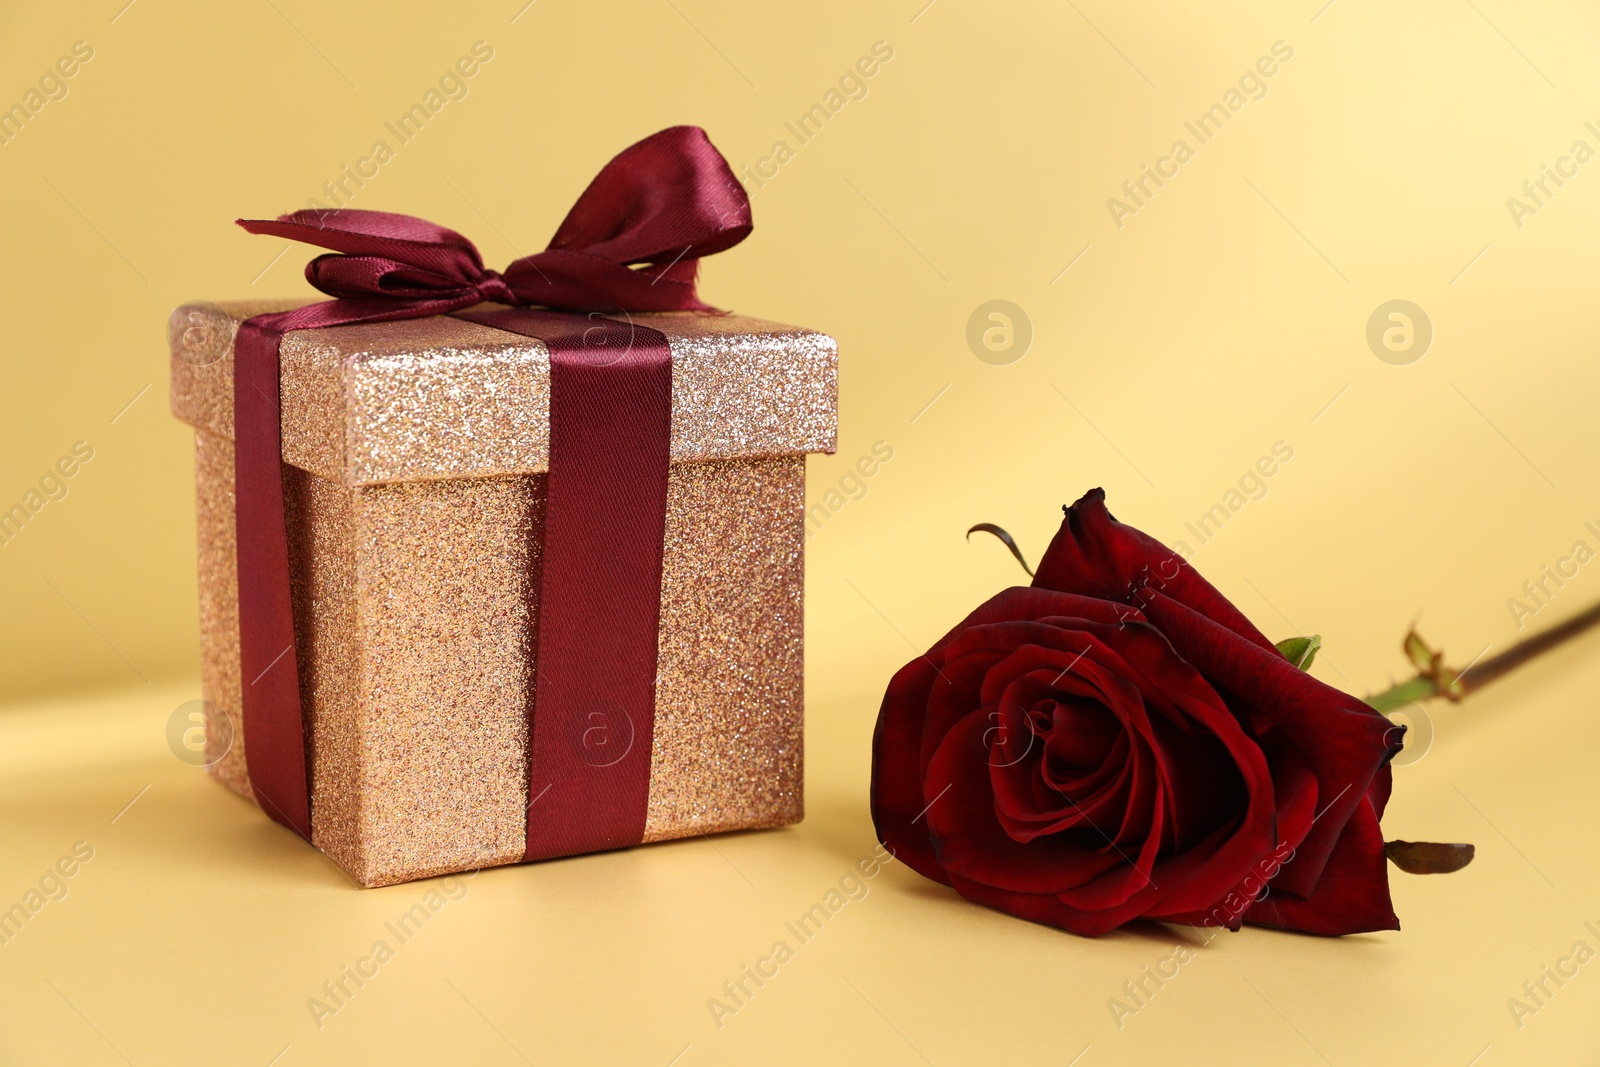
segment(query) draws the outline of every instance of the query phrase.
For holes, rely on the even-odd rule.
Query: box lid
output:
[[[549,354],[544,342],[451,317],[437,317],[289,332],[280,343],[283,459],[295,466],[350,486],[544,472],[549,467]],[[826,334],[732,314],[677,312],[632,315],[633,321],[666,334],[673,354],[672,463],[836,451],[837,346]],[[252,315],[298,307],[303,301],[185,303],[172,316],[171,404],[174,415],[196,428],[229,439],[233,436],[233,340],[240,322]]]

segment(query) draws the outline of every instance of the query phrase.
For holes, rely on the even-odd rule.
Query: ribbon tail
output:
[[[246,762],[253,795],[269,816],[311,840],[311,826],[305,735],[300,694],[282,474],[279,351],[282,330],[262,321],[265,316],[242,322],[235,343],[234,393],[235,503],[241,670],[241,705]]]

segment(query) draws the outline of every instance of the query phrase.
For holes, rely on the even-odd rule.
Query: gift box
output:
[[[546,342],[455,316],[435,316],[286,332],[280,344],[281,470],[312,841],[362,886],[376,886],[525,859],[526,828],[541,816],[528,771],[542,635],[539,596],[551,447],[551,355]],[[805,454],[836,450],[836,345],[823,334],[732,314],[688,311],[630,315],[629,320],[664,334],[671,349],[670,450],[661,559],[653,722],[649,729],[593,711],[574,726],[597,766],[636,743],[650,746],[642,842],[789,824],[802,818],[802,647]],[[195,431],[202,678],[210,774],[250,798],[241,670],[234,443],[234,342],[245,319],[294,307],[294,303],[194,303],[174,312],[171,410]]]

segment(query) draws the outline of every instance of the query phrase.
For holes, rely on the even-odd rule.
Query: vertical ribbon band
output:
[[[270,316],[262,316],[242,322],[235,340],[234,397],[235,502],[242,730],[248,775],[254,799],[271,817],[311,840],[311,826],[307,763],[295,636],[282,472],[279,345],[283,332]]]
[[[543,340],[550,353],[550,456],[539,597],[534,713],[530,727],[526,859],[535,860],[635,845],[642,841],[650,778],[671,416],[672,362],[667,338],[657,331],[602,318],[510,309],[459,313],[456,317]]]

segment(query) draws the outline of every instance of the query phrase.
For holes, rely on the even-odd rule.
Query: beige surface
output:
[[[892,863],[868,880],[804,943],[789,929],[874,850],[860,761],[813,761],[807,822],[793,828],[653,845],[622,853],[485,871],[475,877],[356,891],[326,859],[167,751],[161,729],[192,683],[18,708],[0,719],[0,885],[7,905],[81,839],[95,855],[0,952],[0,1063],[228,1063],[279,1064],[400,1063],[618,1063],[678,1064],[829,1063],[1068,1063],[1088,1045],[1079,1067],[1168,1062],[1331,1064],[1469,1064],[1557,1063],[1592,1063],[1600,1046],[1600,963],[1589,963],[1518,1030],[1505,1003],[1583,940],[1600,949],[1584,922],[1600,923],[1594,770],[1600,722],[1592,712],[1600,671],[1592,642],[1536,669],[1523,685],[1436,713],[1437,739],[1424,759],[1399,771],[1390,825],[1415,836],[1478,841],[1478,862],[1452,878],[1394,878],[1403,932],[1331,941],[1249,929],[1201,948],[1119,1031],[1106,1002],[1199,934],[1158,926],[1089,941],[973,907]],[[707,1002],[782,939],[795,953],[747,1004],[715,1025]],[[319,1029],[306,1002],[384,940],[394,955]],[[862,706],[828,699],[813,707],[820,721],[863,714]],[[420,903],[426,916],[403,944],[387,927]]]
[[[1214,943],[1118,1033],[1104,1001],[1171,951],[1167,934],[1087,943],[969,907],[890,868],[718,1032],[704,1003],[873,847],[863,797],[870,720],[889,674],[1017,572],[1000,547],[961,536],[977,520],[1007,524],[1036,557],[1070,499],[1101,483],[1118,517],[1198,550],[1195,563],[1273,637],[1322,632],[1319,677],[1362,693],[1402,670],[1397,642],[1411,618],[1459,664],[1600,598],[1600,567],[1588,562],[1520,629],[1506,602],[1600,527],[1597,325],[1600,159],[1585,163],[1518,221],[1506,203],[1583,141],[1600,149],[1600,16],[1591,5],[1548,2],[1301,3],[905,2],[393,3],[380,22],[367,5],[68,2],[0,7],[0,105],[10,105],[79,39],[95,54],[0,152],[7,324],[0,361],[0,509],[22,500],[79,440],[94,454],[0,551],[0,696],[24,702],[0,716],[0,901],[13,901],[78,839],[95,841],[97,856],[0,957],[0,1063],[121,1063],[83,1016],[141,1063],[281,1063],[520,1061],[484,1017],[536,1062],[608,1058],[658,1065],[779,1060],[921,1064],[895,1027],[938,1065],[997,1061],[986,1041],[1046,1064],[1151,1063],[1322,1064],[1294,1027],[1336,1064],[1503,1063],[1595,1063],[1600,964],[1590,963],[1518,1032],[1504,1002],[1566,954],[1599,908],[1595,641],[1464,709],[1440,712],[1435,750],[1398,774],[1389,835],[1478,841],[1481,858],[1462,876],[1397,884],[1402,933],[1335,943],[1250,931]],[[412,212],[471,235],[493,267],[542,247],[581,188],[617,149],[667,124],[698,122],[752,183],[756,234],[704,265],[703,295],[718,306],[824,330],[841,343],[840,452],[808,464],[807,637],[809,820],[789,831],[663,846],[481,876],[319,1032],[304,1001],[417,900],[420,887],[351,891],[332,868],[166,752],[166,715],[199,692],[191,433],[164,411],[166,313],[185,299],[309,297],[299,272],[308,252],[240,233],[229,220],[301,207],[369,149],[479,39],[495,56],[357,191],[352,206]],[[1106,205],[1282,39],[1295,56],[1119,228]],[[1374,309],[1397,297],[1420,303],[1435,326],[1431,351],[1409,367],[1380,362],[1364,336]],[[974,309],[998,297],[1023,307],[1034,329],[1027,356],[1004,367],[976,359],[965,336]],[[1295,455],[1201,547],[1188,532],[1280,440]],[[804,144],[788,129],[879,41],[894,52]],[[854,468],[878,443],[892,458],[865,479]],[[115,684],[122,697],[57,696]]]

